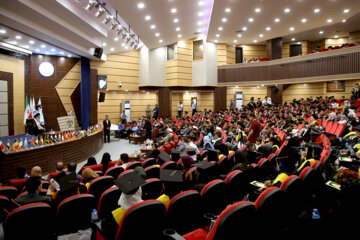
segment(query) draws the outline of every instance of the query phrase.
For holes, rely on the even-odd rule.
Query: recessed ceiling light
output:
[[[203,12],[198,12],[198,16],[203,16]]]
[[[203,30],[201,29],[197,29],[196,33],[197,32],[201,32]]]
[[[137,6],[139,9],[143,9],[145,6],[145,4],[141,2],[140,3],[139,2]]]
[[[231,10],[230,8],[226,8],[225,11],[226,12],[228,13],[232,11]]]
[[[272,29],[270,27],[266,27],[266,31],[270,31]]]
[[[146,15],[148,16],[145,16],[145,20],[147,21],[151,20],[151,16],[150,15]]]
[[[162,43],[164,41],[161,39],[160,38],[159,43]]]
[[[308,21],[307,20],[306,18],[302,18],[304,19],[300,19],[302,20],[300,21],[304,23]]]
[[[199,6],[203,6],[204,4],[204,2],[203,1],[199,1],[198,4]]]
[[[301,44],[301,42],[297,42],[297,44]]]
[[[338,38],[338,35],[335,35],[334,38]]]
[[[31,40],[30,39],[29,44],[35,44],[35,41]]]
[[[260,11],[261,13],[261,9],[259,8],[255,8],[255,12],[259,13]]]
[[[114,51],[116,49],[112,48],[111,47],[110,51]]]
[[[120,44],[123,46],[121,47],[125,47],[125,43]]]
[[[279,18],[275,18],[274,21],[276,22],[280,22],[280,19]]]
[[[330,23],[334,20],[331,19],[327,19],[327,22]]]
[[[347,21],[348,20],[344,19],[342,21],[343,23]]]
[[[42,43],[41,48],[46,48],[46,46],[47,45],[43,44]]]
[[[125,49],[128,49],[130,47],[126,46],[125,45]]]
[[[172,21],[175,23],[179,22],[178,18],[176,18]]]
[[[114,41],[118,41],[119,39],[120,38],[116,37],[115,36]]]
[[[323,31],[319,31],[319,34],[323,34],[324,32]]]
[[[151,25],[150,27],[151,29],[155,29],[156,27],[156,25]]]
[[[221,31],[223,30],[223,27],[219,27],[218,30]]]
[[[204,23],[202,21],[197,21],[199,22],[196,24],[201,25]]]
[[[158,37],[160,36],[160,33],[156,33],[155,36]]]
[[[104,47],[108,44],[105,42],[101,44],[103,45],[102,46]]]
[[[25,45],[21,47],[28,49],[31,47],[28,45]]]
[[[53,48],[50,50],[53,52],[55,52],[55,49]]]
[[[220,37],[220,34],[216,34],[216,37]]]
[[[0,33],[3,34],[7,33],[6,32],[6,30],[4,29],[0,29]]]
[[[253,22],[255,20],[253,18],[249,18],[248,20],[249,22]]]
[[[344,9],[343,12],[345,13],[347,13],[351,10],[347,9]]]
[[[257,43],[257,40],[253,40],[254,43]]]
[[[289,29],[290,31],[294,31],[294,27],[290,27]]]
[[[73,56],[69,54],[68,57],[72,57]]]
[[[64,52],[61,51],[60,54],[63,55],[64,55]]]
[[[243,27],[242,30],[245,31],[247,30],[247,27]]]
[[[319,7],[318,9],[317,7],[315,10],[314,8],[314,13],[319,13],[320,11]]]
[[[295,41],[296,39],[295,38],[291,38],[291,41]]]
[[[227,22],[227,18],[222,18],[222,22]]]
[[[263,34],[258,34],[260,35],[258,36],[262,38],[263,36]]]
[[[8,43],[15,45],[17,45],[17,41],[11,41]]]
[[[218,43],[218,40],[214,40],[215,43]]]
[[[177,26],[176,31],[180,31],[180,27],[178,27]]]
[[[235,43],[237,43],[237,40],[232,41]]]
[[[178,34],[178,38],[181,38],[183,36],[180,34]]]
[[[240,34],[237,35],[239,38],[243,36]]]
[[[20,39],[21,39],[23,38],[19,35],[18,34],[15,38],[19,40]]]
[[[171,10],[171,14],[172,12],[173,14],[177,12],[177,9],[176,8],[172,8]]]
[[[35,49],[36,52],[40,52],[40,49]]]
[[[284,11],[285,13],[289,13],[290,12],[290,8],[285,8]]]

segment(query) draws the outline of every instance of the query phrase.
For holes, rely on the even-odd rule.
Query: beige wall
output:
[[[229,110],[230,106],[230,103],[232,98],[235,102],[235,92],[240,91],[244,92],[243,93],[243,105],[249,104],[251,97],[254,97],[255,103],[257,100],[257,98],[261,98],[261,100],[263,100],[267,94],[267,89],[266,87],[248,86],[241,86],[239,87],[234,86],[230,87],[227,87],[227,101],[226,105]]]
[[[342,44],[349,43],[349,38],[344,38],[332,39],[328,38],[330,39],[325,39],[325,48],[328,48],[330,46],[334,47],[337,46],[341,46]]]
[[[11,57],[0,55],[0,71],[13,73],[13,87],[14,109],[14,134],[16,135],[25,133],[25,129],[23,121],[24,121],[25,100],[25,81],[24,76],[25,78],[24,67],[24,61]]]
[[[245,59],[249,60],[252,58],[266,58],[267,56],[267,54],[266,45],[241,45],[241,46],[243,49],[243,59]]]
[[[349,34],[349,43],[353,43],[360,42],[360,32],[353,32]]]
[[[298,42],[284,43],[283,42],[282,49],[282,58],[286,58],[290,57],[290,45],[295,45],[300,43],[302,46],[302,54],[305,54],[309,52],[309,45],[307,41],[296,41]]]
[[[206,108],[208,110],[214,110],[214,92],[212,91],[192,91],[188,92],[172,92],[171,97],[171,102],[172,106],[171,107],[172,117],[176,117],[178,113],[177,112],[177,105],[181,100],[184,106],[183,111],[183,112],[188,111],[190,115],[192,111],[191,104],[191,98],[196,97],[197,99],[197,109],[198,111],[202,111]]]

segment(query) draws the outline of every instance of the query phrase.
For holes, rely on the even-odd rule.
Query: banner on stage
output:
[[[73,131],[75,128],[75,117],[73,116],[64,116],[62,117],[58,117],[57,119],[60,130],[61,131]]]

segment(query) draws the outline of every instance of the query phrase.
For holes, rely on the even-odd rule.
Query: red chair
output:
[[[111,213],[111,212],[119,207],[118,202],[119,199],[121,194],[121,190],[117,187],[115,186],[108,189],[101,195],[98,205],[97,211],[99,219],[103,219]]]
[[[162,146],[164,147],[164,151],[168,154],[171,154],[172,145],[170,144],[166,144],[168,145]]]
[[[229,164],[229,162],[227,156],[223,155],[222,154],[217,162],[217,163],[219,167],[220,173],[224,174],[228,172],[230,167]]]
[[[334,135],[339,125],[340,124],[336,122],[335,124],[334,122],[330,130],[329,129],[329,133]]]
[[[226,185],[227,189],[227,195],[229,198],[229,202],[231,203],[235,201],[241,201],[247,193],[250,180],[249,179],[247,175],[239,170],[235,170],[228,174],[228,175],[225,180]]]
[[[118,179],[125,175],[126,175],[134,171],[134,169],[129,169],[131,170],[126,170],[119,175],[118,178]]]
[[[10,180],[8,185],[11,186],[15,187],[20,192],[23,188],[25,183],[28,178],[25,178],[21,179],[14,179]]]
[[[6,196],[7,198],[12,199],[16,198],[18,194],[18,189],[16,187],[10,186],[6,186],[4,187],[0,187],[0,195]]]
[[[151,166],[156,164],[156,159],[152,158],[147,158],[149,159],[145,159],[142,163],[142,166],[144,169],[149,166]]]
[[[325,132],[328,133],[330,133],[330,131],[334,123],[335,122],[329,121],[326,126],[325,128]]]
[[[5,209],[9,211],[10,204],[9,200],[6,196],[0,195],[0,223],[1,221],[2,223],[7,215],[7,211],[6,213]]]
[[[171,148],[176,148],[176,144],[175,141],[171,141],[170,144],[171,144]]]
[[[96,209],[96,200],[94,196],[90,194],[78,194],[65,199],[58,205],[56,217],[57,219],[57,224],[56,224],[58,233],[69,233],[78,231],[80,229],[84,229],[90,227],[91,215],[93,209]]]
[[[341,137],[345,129],[345,124],[339,124],[335,132],[334,131],[334,135],[338,136],[336,137]]]
[[[203,214],[202,203],[200,195],[197,191],[193,190],[189,190],[183,192],[176,195],[172,198],[167,206],[166,210],[166,214],[167,222],[166,227],[174,229],[181,235],[192,231],[202,226]]]
[[[151,178],[146,180],[146,183],[141,186],[142,192],[142,198],[143,200],[156,199],[162,194],[163,190],[163,183],[157,178]]]
[[[63,172],[61,171],[56,171],[58,172],[53,172],[49,174],[49,180],[53,179],[54,178],[59,174]],[[69,171],[64,171],[67,172]]]
[[[322,119],[318,119],[316,120],[319,126],[322,126],[322,121],[323,123]]]
[[[117,161],[112,161],[108,163],[108,169],[115,166]]]
[[[157,166],[150,166],[144,169],[146,173],[148,179],[149,178],[159,178],[160,176],[160,168]]]
[[[102,173],[103,169],[103,165],[101,164],[97,164],[95,165],[85,166],[81,168],[81,174],[83,170],[87,168],[89,168],[93,170],[94,171],[101,171]]]
[[[200,194],[203,200],[205,213],[219,214],[226,206],[226,185],[224,181],[219,179],[217,179],[212,181],[205,185]]]
[[[17,208],[10,212],[6,218],[4,225],[4,237],[9,240],[16,239],[28,239],[34,237],[35,239],[48,240],[46,239],[53,240],[57,239],[54,229],[53,211],[49,205],[44,203],[32,203]],[[39,225],[42,228],[39,231]]]
[[[39,195],[44,196],[46,195],[48,190],[46,189],[41,189],[40,193],[39,194]],[[23,192],[17,196],[17,198],[22,196],[28,194],[28,191],[25,191]]]
[[[197,167],[193,167],[191,168],[186,172],[185,177],[185,181],[184,186],[185,184],[185,189],[191,189],[197,182],[196,177]]]
[[[124,171],[124,168],[120,166],[114,166],[110,168],[106,171],[105,176],[111,176],[115,179],[119,177],[118,176]]]
[[[141,166],[143,166],[140,164],[142,163],[138,161],[134,161],[130,163],[126,166],[125,170],[135,169],[136,167]]]
[[[173,161],[170,161],[166,162],[163,164],[162,165],[160,169],[160,170],[164,169],[175,170],[177,169],[177,166],[175,162]]]
[[[103,177],[99,177],[91,181],[88,189],[88,193],[93,195],[96,199],[97,200],[99,200],[104,191],[108,189],[114,185],[114,178],[111,176],[101,176]]]

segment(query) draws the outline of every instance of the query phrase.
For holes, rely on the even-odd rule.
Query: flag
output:
[[[24,149],[27,150],[29,149],[28,142],[28,140],[25,136],[24,143]]]
[[[26,124],[26,120],[29,119],[33,118],[32,117],[32,112],[29,104],[28,97],[26,97],[25,109],[24,118],[24,124]]]
[[[40,136],[39,144],[42,145],[44,144],[44,141],[42,136]]]
[[[44,144],[50,144],[50,142],[48,138],[48,135],[45,135],[44,140]]]
[[[19,148],[20,150],[24,150],[25,149],[23,141],[23,140],[21,137],[19,144]]]
[[[61,140],[55,135],[54,134],[54,139],[56,143],[59,143]]]
[[[72,135],[72,130],[71,132],[70,130],[69,135],[70,140],[73,140],[74,138],[73,133]]]
[[[42,108],[41,97],[39,97],[38,104],[36,105],[40,106],[40,110],[38,111],[40,115],[40,122],[43,123],[44,121],[44,117]]]
[[[19,143],[17,139],[15,139],[13,145],[13,147],[14,151],[20,150],[19,149]]]
[[[35,141],[34,137],[32,137],[31,144],[31,145],[35,147],[37,145]]]
[[[5,146],[4,146],[2,141],[0,141],[0,148],[3,153],[6,149]]]
[[[67,132],[63,132],[63,138],[65,141],[69,141],[68,140],[66,133]]]
[[[9,152],[12,148],[10,139],[8,139],[7,146],[7,151]]]
[[[39,139],[37,137],[35,140],[35,145],[33,146],[38,146],[39,144]]]

